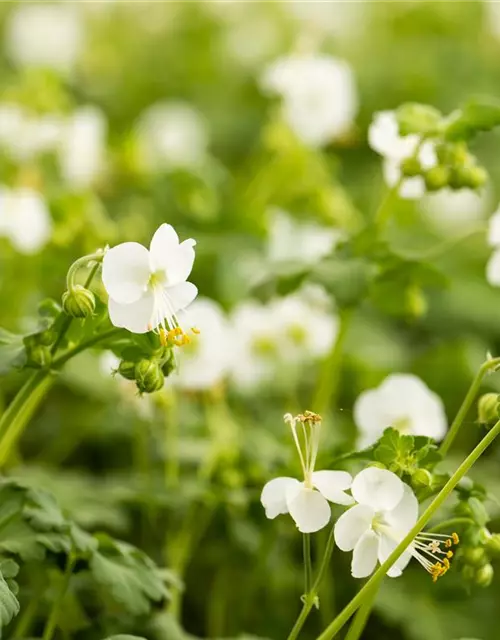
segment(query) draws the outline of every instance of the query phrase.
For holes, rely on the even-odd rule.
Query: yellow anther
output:
[[[160,342],[162,346],[167,346],[168,342],[168,336],[167,332],[162,328],[164,327],[160,327],[159,330],[159,332]]]
[[[457,545],[459,544],[459,537],[457,533],[455,532],[454,532],[450,535],[452,535],[452,539],[454,544]]]
[[[452,546],[453,542],[451,539],[447,539],[445,542],[445,546],[448,548]]]
[[[200,329],[196,327],[191,327],[191,331],[195,334],[197,335],[201,333]]]
[[[446,557],[442,560],[444,566],[446,570],[447,571],[450,567],[450,563],[448,558]]]
[[[447,558],[452,558],[454,554],[453,551],[449,550],[446,555]]]

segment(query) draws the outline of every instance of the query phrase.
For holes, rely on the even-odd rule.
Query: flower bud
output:
[[[176,366],[175,358],[174,354],[173,349],[171,349],[167,358],[163,364],[162,365],[162,371],[166,378],[167,377],[175,370]]]
[[[138,389],[142,393],[152,393],[161,389],[164,384],[164,376],[157,361],[143,359],[138,362],[135,367],[135,378]]]
[[[418,469],[411,475],[411,483],[412,487],[416,489],[423,488],[427,488],[432,486],[433,480],[432,474],[428,470],[424,469]]]
[[[459,189],[464,188],[477,189],[484,186],[488,178],[488,174],[484,168],[479,166],[468,164],[469,165],[456,166],[452,169],[449,183],[452,189]]]
[[[426,134],[437,130],[441,121],[442,117],[441,113],[432,106],[415,103],[407,103],[399,107],[396,112],[396,118],[398,122],[400,134],[403,136],[411,134]]]
[[[449,168],[441,165],[438,165],[425,172],[424,177],[426,188],[429,191],[436,191],[448,186],[450,178],[450,172]]]
[[[468,186],[473,189],[478,189],[484,186],[488,179],[488,174],[485,168],[480,166],[474,166],[470,168],[468,177],[469,181]]]
[[[475,567],[481,567],[488,562],[488,557],[486,552],[483,547],[468,547],[464,549],[463,554],[464,561],[468,564]]]
[[[95,310],[95,298],[92,292],[81,285],[75,285],[73,288],[65,292],[62,297],[62,304],[64,312],[71,317],[80,318],[85,318],[91,316]]]
[[[135,380],[136,376],[136,363],[124,360],[122,360],[119,364],[117,371],[122,377],[128,380]]]
[[[496,533],[490,535],[490,536],[485,543],[485,547],[488,553],[494,556],[500,556],[500,534]]]
[[[37,367],[44,368],[49,366],[52,360],[51,350],[46,346],[39,344],[33,346],[29,351],[29,362]]]
[[[472,566],[467,564],[462,567],[462,571],[461,571],[463,578],[467,581],[472,581],[475,579],[476,573],[476,569]]]
[[[420,175],[422,171],[421,165],[418,159],[413,157],[408,158],[404,159],[401,165],[401,171],[405,177],[414,177]]]
[[[498,421],[499,417],[500,401],[498,394],[494,393],[488,393],[480,396],[478,403],[478,418],[480,423],[486,425],[490,425]]]
[[[475,577],[475,583],[479,586],[484,588],[489,587],[493,579],[494,574],[494,570],[491,564],[485,564],[476,572]]]
[[[48,329],[38,334],[38,340],[39,344],[45,346],[49,346],[53,344],[56,338],[56,334],[57,333],[52,330]]]

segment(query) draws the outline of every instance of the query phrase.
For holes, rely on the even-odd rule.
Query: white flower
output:
[[[296,54],[278,59],[266,69],[261,79],[261,87],[268,93],[280,95],[283,100],[283,117],[292,130],[303,142],[312,146],[321,146],[345,134],[352,124],[358,109],[358,99],[352,71],[347,63],[327,55],[302,55]]]
[[[216,302],[207,298],[197,298],[190,308],[190,314],[200,332],[192,337],[190,343],[179,353],[176,373],[169,378],[173,385],[180,388],[190,390],[201,390],[211,388],[223,379],[228,370],[233,351],[232,347],[229,323],[223,310]]]
[[[443,404],[439,396],[430,390],[420,378],[410,374],[392,374],[387,377],[378,388],[361,393],[354,404],[354,420],[360,432],[360,446],[365,447],[374,443],[382,434],[385,428],[392,426],[403,433],[430,437],[436,440],[441,440],[447,432],[447,420]]]
[[[12,190],[5,187],[0,187],[0,235],[7,237],[20,253],[29,254],[39,251],[50,239],[52,231],[52,222],[49,211],[41,195],[31,189],[23,188]]]
[[[325,527],[331,519],[331,509],[328,501],[343,505],[353,504],[353,499],[345,491],[350,488],[352,480],[350,474],[344,471],[314,471],[319,444],[321,418],[310,412],[294,417],[287,413],[285,420],[290,426],[300,460],[303,473],[303,481],[288,477],[278,477],[268,482],[264,487],[261,494],[261,500],[268,518],[273,519],[279,515],[289,513],[302,533],[313,533]],[[299,423],[299,432],[296,428]]]
[[[8,18],[6,28],[6,46],[7,52],[13,61],[22,66],[38,66],[54,68],[59,71],[66,72],[73,68],[79,56],[83,42],[83,35],[81,18],[75,8],[70,6],[56,5],[34,4],[19,4],[12,12]]]
[[[486,278],[489,284],[496,287],[500,286],[500,206],[495,213],[491,217],[489,221],[488,236],[488,244],[495,249],[494,250],[489,259],[486,269]]]
[[[86,188],[98,177],[103,168],[106,131],[106,121],[102,111],[95,107],[88,106],[78,109],[67,122],[61,142],[60,155],[60,162],[62,174],[65,180],[76,188]]]
[[[203,119],[197,111],[188,104],[180,102],[161,102],[150,107],[142,115],[138,124],[137,130],[139,149],[146,166],[152,171],[161,168],[186,168],[190,169],[195,168],[202,164],[207,154],[208,136],[206,125]]]
[[[478,224],[485,216],[488,210],[490,199],[490,194],[487,189],[476,191],[468,189],[451,190],[453,189],[445,188],[433,193],[428,193],[419,205],[428,221],[440,231],[447,234],[451,231],[465,230]]]
[[[0,146],[2,151],[16,161],[23,161],[30,160],[38,154],[54,150],[60,140],[62,129],[62,119],[55,115],[36,116],[27,113],[17,105],[7,103],[0,106]]]
[[[162,224],[153,236],[149,250],[139,243],[133,242],[125,242],[109,250],[104,256],[102,279],[109,297],[109,304],[108,308],[111,321],[115,326],[123,327],[134,333],[142,333],[158,329],[161,335],[175,340],[175,336],[180,336],[179,344],[189,340],[180,326],[177,314],[188,306],[197,296],[197,288],[191,283],[186,281],[191,272],[195,256],[194,247],[196,243],[192,238],[179,243],[177,234],[171,225]]]
[[[374,570],[378,561],[382,564],[416,523],[418,518],[418,502],[411,488],[400,480],[398,476],[387,470],[371,467],[362,471],[354,478],[351,488],[352,495],[357,504],[341,515],[334,527],[335,542],[342,551],[353,551],[351,571],[354,578],[363,578],[369,576]],[[458,542],[458,535],[452,535],[420,533],[387,572],[390,577],[399,577],[413,556],[432,576],[434,581],[445,573],[450,565],[449,560],[453,555],[450,547]]]
[[[291,261],[311,265],[316,263],[326,256],[330,254],[341,237],[341,233],[337,230],[318,225],[311,222],[298,222],[287,213],[279,209],[273,209],[270,213],[269,234],[267,251],[269,259],[273,262]]]
[[[414,134],[401,137],[395,113],[391,110],[376,113],[368,131],[368,141],[371,148],[384,157],[384,178],[389,186],[395,186],[401,178],[401,162],[414,154],[421,140],[419,135]],[[424,179],[421,175],[409,178],[405,178],[400,185],[399,193],[402,198],[409,199],[416,199],[422,197],[426,191]],[[438,161],[434,143],[428,140],[422,144],[417,156],[422,168],[429,169],[437,165]]]

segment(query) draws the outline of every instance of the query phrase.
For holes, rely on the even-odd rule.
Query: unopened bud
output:
[[[442,116],[438,110],[431,106],[415,103],[406,103],[399,107],[396,112],[396,117],[399,127],[400,134],[404,136],[411,134],[425,134],[433,132],[438,129]]]
[[[463,188],[477,189],[483,186],[487,182],[488,176],[486,170],[482,167],[474,165],[466,165],[462,166],[456,166],[452,169],[449,183],[452,189],[457,190]]]
[[[437,191],[449,185],[450,177],[450,172],[449,168],[441,165],[436,165],[438,166],[433,167],[425,172],[424,177],[426,188],[429,191]]]
[[[432,486],[433,480],[432,474],[428,470],[424,469],[418,469],[411,475],[411,482],[412,486],[416,489],[421,488],[426,488]]]
[[[38,340],[39,344],[44,346],[48,346],[52,345],[56,338],[56,332],[53,331],[49,329],[48,330],[41,332],[38,336]]]
[[[414,177],[420,175],[422,171],[421,165],[418,159],[413,157],[409,157],[404,160],[401,164],[401,171],[405,177]]]
[[[49,366],[52,360],[52,356],[49,347],[39,344],[33,346],[29,351],[29,361],[37,367],[44,368]]]
[[[94,314],[96,304],[94,296],[92,292],[81,285],[75,285],[73,288],[65,292],[62,297],[62,303],[63,309],[67,315],[77,318],[85,318]]]
[[[468,547],[463,550],[463,557],[465,562],[470,565],[476,567],[481,567],[488,562],[488,557],[486,552],[483,547]]]
[[[480,396],[478,403],[478,418],[480,423],[486,425],[490,425],[498,421],[499,417],[500,401],[498,394],[494,393],[488,393]]]
[[[171,349],[167,358],[163,364],[162,365],[162,371],[165,376],[166,377],[170,376],[173,371],[175,370],[176,366],[175,358],[173,350]]]
[[[135,380],[136,376],[136,363],[129,361],[122,360],[119,364],[117,372],[124,378],[128,380]]]
[[[490,553],[495,556],[500,556],[500,534],[496,533],[491,535],[485,543],[486,550]]]
[[[135,378],[138,389],[142,393],[152,393],[161,389],[164,384],[164,376],[158,363],[155,361],[144,359],[135,364]]]
[[[494,570],[491,564],[485,564],[476,572],[475,577],[475,583],[479,586],[484,588],[489,587],[493,579],[494,574]]]

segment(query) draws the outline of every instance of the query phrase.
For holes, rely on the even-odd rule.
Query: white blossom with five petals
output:
[[[318,415],[307,412],[294,418],[289,414],[285,415],[285,421],[290,425],[299,456],[304,477],[303,481],[288,477],[278,477],[268,482],[264,487],[261,494],[261,500],[268,518],[273,519],[279,515],[289,513],[301,533],[313,533],[325,527],[332,517],[329,502],[348,506],[353,503],[352,497],[344,492],[351,487],[352,478],[350,474],[344,471],[328,470],[314,471],[318,449],[321,420]],[[297,432],[297,422],[300,426],[301,431]]]
[[[400,480],[397,475],[387,470],[371,467],[360,472],[352,482],[351,491],[356,504],[340,516],[334,527],[335,542],[342,551],[353,551],[351,571],[354,578],[365,578],[373,572],[378,562],[384,563],[394,550],[416,523],[418,518],[418,502],[411,488]],[[458,535],[430,534],[421,532],[386,573],[390,577],[399,577],[413,556],[432,576],[435,581],[448,570],[453,553],[449,548],[458,542]]]
[[[195,285],[186,281],[191,272],[195,256],[195,240],[188,239],[180,243],[178,235],[170,224],[162,224],[153,236],[149,250],[137,242],[125,242],[107,251],[103,260],[103,283],[109,296],[108,310],[111,321],[116,327],[123,327],[134,333],[144,333],[155,329],[185,335],[179,324],[178,315],[196,298],[197,290]]]

